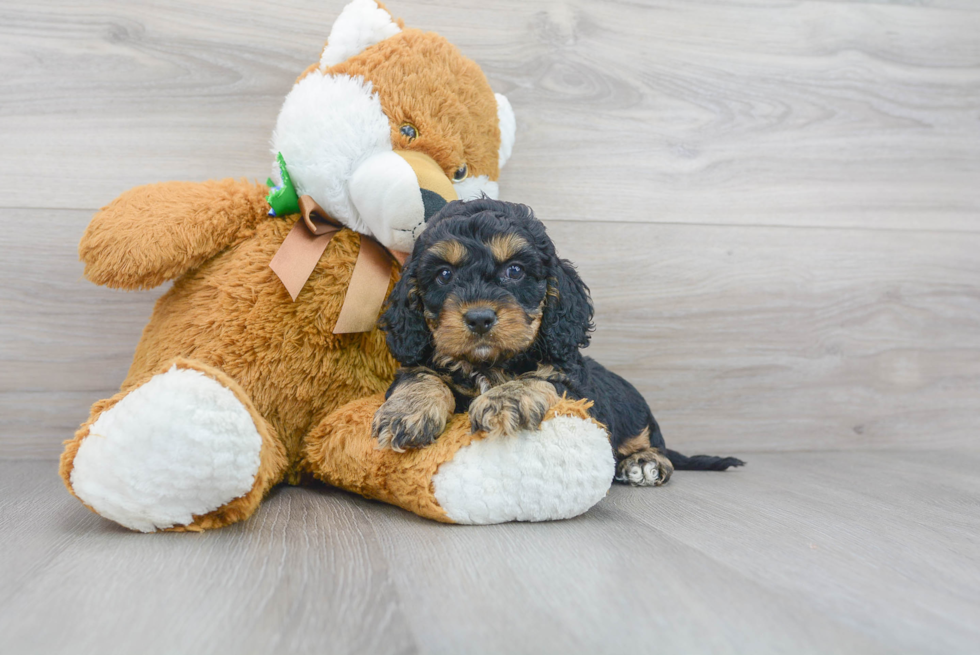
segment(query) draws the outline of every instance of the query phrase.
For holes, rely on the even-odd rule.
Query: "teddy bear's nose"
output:
[[[452,182],[446,175],[435,160],[423,152],[408,150],[396,150],[393,152],[408,163],[417,179],[423,206],[423,220],[426,222],[449,202],[458,198]]]
[[[424,210],[424,221],[426,222],[441,209],[446,206],[447,202],[444,198],[437,193],[428,189],[422,188],[420,190],[423,202]]]
[[[487,334],[497,321],[497,314],[493,309],[484,307],[475,309],[468,310],[464,315],[464,320],[469,330],[479,335]]]

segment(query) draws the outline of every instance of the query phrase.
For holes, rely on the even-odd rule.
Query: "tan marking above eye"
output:
[[[448,240],[438,242],[429,248],[429,252],[455,267],[467,259],[467,251],[464,245],[458,241]]]
[[[496,234],[486,243],[494,258],[498,263],[502,263],[506,262],[519,252],[529,245],[524,238],[516,234]]]

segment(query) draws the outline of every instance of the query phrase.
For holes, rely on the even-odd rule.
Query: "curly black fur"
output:
[[[420,366],[432,356],[432,342],[431,335],[424,318],[422,303],[417,284],[417,258],[411,257],[404,266],[401,277],[388,298],[379,325],[386,333],[387,344],[393,357],[404,367]],[[418,252],[418,241],[413,251]]]
[[[492,386],[531,376],[551,382],[559,395],[593,400],[592,416],[608,427],[616,456],[619,461],[649,450],[666,455],[677,469],[719,470],[744,464],[739,459],[704,456],[687,457],[666,449],[661,431],[642,395],[630,383],[579,352],[589,344],[593,311],[588,289],[570,262],[560,259],[546,229],[527,206],[485,199],[449,203],[429,221],[388,301],[380,322],[392,354],[404,367],[389,390],[389,396],[414,375],[438,375],[454,393],[457,413],[466,411],[473,399]],[[463,318],[468,307],[491,308],[499,317],[509,316],[507,326],[502,318],[486,335],[476,333]],[[520,333],[508,341],[509,334],[494,334],[494,330]],[[459,324],[451,330],[445,326],[451,319]],[[665,469],[661,483],[671,474]],[[436,343],[441,336],[449,345]]]

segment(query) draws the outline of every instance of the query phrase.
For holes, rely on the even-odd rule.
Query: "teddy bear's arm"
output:
[[[267,187],[242,180],[225,179],[202,182],[167,182],[137,187],[126,192],[96,214],[90,223],[79,245],[79,255],[85,266],[84,275],[94,283],[115,288],[148,289],[175,278],[203,263],[250,232],[259,221],[267,217],[269,208],[266,201]]]

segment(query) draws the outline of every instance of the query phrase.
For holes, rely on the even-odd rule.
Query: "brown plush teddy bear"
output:
[[[373,0],[353,0],[336,20],[320,60],[302,74],[284,102],[273,137],[275,191],[246,181],[170,182],[131,189],[96,214],[78,248],[88,279],[100,285],[143,290],[173,279],[173,287],[158,301],[119,394],[94,404],[89,418],[66,444],[60,472],[70,491],[92,510],[133,530],[197,530],[223,526],[249,517],[272,486],[317,478],[441,521],[475,523],[563,518],[582,513],[604,496],[614,473],[606,432],[589,419],[586,403],[559,402],[539,429],[502,440],[469,433],[467,417],[458,415],[433,447],[404,453],[380,449],[370,435],[370,421],[397,369],[375,324],[382,301],[398,277],[400,253],[409,252],[427,217],[451,199],[498,195],[496,179],[514,144],[515,120],[505,97],[494,94],[480,68],[439,35],[407,28]]]

